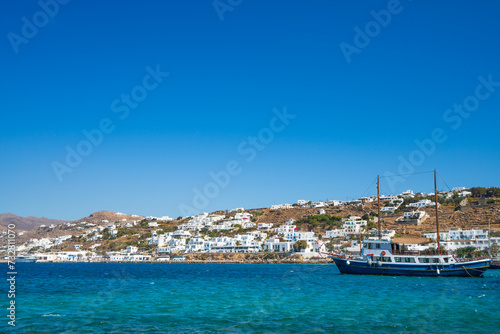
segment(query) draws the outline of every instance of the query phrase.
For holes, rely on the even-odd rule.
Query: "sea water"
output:
[[[212,332],[235,333],[377,333],[396,332],[429,333],[500,333],[500,270],[488,270],[483,278],[441,277],[434,278],[340,275],[335,265],[204,264],[132,263],[127,264],[95,263],[17,263],[16,290],[16,327],[8,325],[8,287],[5,282],[4,296],[0,298],[4,312],[0,332],[33,333],[199,333]]]

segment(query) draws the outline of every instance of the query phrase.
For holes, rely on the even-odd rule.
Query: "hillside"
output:
[[[16,230],[26,231],[30,231],[40,226],[41,225],[45,225],[49,226],[53,224],[56,225],[65,223],[67,221],[61,220],[50,219],[42,217],[42,218],[30,216],[28,217],[23,217],[10,213],[0,214],[0,226],[7,228],[8,224],[13,224],[16,226]]]
[[[137,246],[144,251],[151,251],[155,248],[145,240],[150,237],[153,230],[158,230],[158,233],[172,232],[177,230],[179,225],[187,223],[191,218],[167,221],[158,221],[158,227],[148,226],[148,221],[143,216],[126,214],[108,211],[97,211],[86,217],[70,222],[63,222],[44,218],[28,217],[24,218],[11,214],[0,215],[5,225],[12,222],[27,232],[17,236],[16,241],[19,245],[31,239],[52,238],[70,235],[74,237],[51,249],[52,251],[63,250],[72,250],[75,244],[81,244],[84,250],[88,250],[93,246],[99,244],[98,252],[114,251],[123,249],[129,245]],[[304,208],[297,206],[287,209],[272,210],[267,208],[250,209],[246,211],[253,215],[252,222],[257,223],[273,223],[273,229],[292,219],[296,220],[295,224],[300,231],[312,231],[320,238],[326,231],[341,227],[341,219],[356,215],[368,221],[368,229],[377,227],[376,218],[377,204],[373,202],[361,205],[351,204],[340,206],[329,206],[322,208]],[[491,198],[485,201],[470,198],[458,201],[453,200],[443,201],[439,209],[440,231],[447,231],[453,227],[459,227],[463,229],[487,229],[490,222],[492,232],[500,233],[500,200],[496,198]],[[393,214],[381,214],[382,229],[391,229],[402,235],[420,237],[429,232],[435,232],[435,212],[433,208],[419,209],[427,211],[429,217],[419,225],[410,225],[399,223],[396,219],[413,208],[402,206]],[[106,232],[100,240],[92,241],[80,237],[87,231],[98,227],[112,224],[117,226],[117,235],[113,236]],[[244,234],[256,229],[256,227],[245,229],[237,226],[230,230],[214,230],[210,228],[202,229],[202,233],[212,238],[222,236],[233,237],[237,234]],[[217,211],[212,214],[225,215],[227,220],[237,212]],[[0,235],[0,246],[6,243],[7,239]],[[138,224],[127,224],[135,220]],[[319,214],[324,210],[324,215]],[[387,203],[381,203],[383,207]]]
[[[123,249],[129,245],[137,246],[144,251],[151,252],[155,247],[146,243],[145,239],[151,236],[151,231],[158,230],[165,232],[172,232],[176,230],[178,225],[187,223],[188,219],[168,221],[158,221],[159,227],[148,227],[146,220],[141,220],[134,216],[120,215],[116,213],[107,211],[99,211],[79,220],[72,222],[75,226],[59,226],[50,231],[39,229],[19,238],[25,240],[32,237],[38,237],[58,236],[71,234],[77,236],[84,232],[75,229],[82,224],[91,223],[103,225],[102,219],[112,222],[118,222],[118,234],[115,238],[109,236],[94,242],[86,241],[79,238],[68,240],[62,245],[53,248],[52,251],[63,250],[72,250],[74,244],[83,244],[83,249],[89,249],[94,245],[99,244],[98,252],[113,251]],[[369,217],[369,227],[376,228],[376,216],[377,206],[374,202],[362,206],[350,205],[335,207],[325,207],[326,215],[318,215],[320,209],[295,207],[291,209],[271,210],[267,208],[251,209],[246,211],[253,214],[253,221],[257,223],[273,223],[277,227],[292,218],[297,220],[296,225],[302,231],[312,231],[322,236],[325,232],[340,225],[340,219],[352,216]],[[442,205],[439,210],[439,215],[441,231],[446,231],[451,227],[487,229],[490,221],[492,231],[500,232],[500,203],[496,202],[492,204],[474,205],[464,211],[456,211],[453,205]],[[404,210],[391,215],[382,215],[382,225],[384,229],[394,229],[398,233],[408,236],[421,236],[425,233],[435,231],[435,216],[434,209],[424,209],[431,216],[419,226],[406,225],[396,222],[397,218],[403,215]],[[245,230],[237,227],[231,231],[205,231],[210,237],[223,236],[228,236],[232,237],[236,234],[243,234],[256,228]],[[142,223],[132,227],[125,227],[126,221],[136,220]],[[223,211],[219,211],[214,214],[227,214]],[[235,215],[232,212],[229,216]]]

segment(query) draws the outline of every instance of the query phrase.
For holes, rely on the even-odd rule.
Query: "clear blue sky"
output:
[[[43,13],[37,1],[2,1],[0,15],[1,112],[0,135],[0,212],[75,220],[100,209],[147,215],[182,215],[182,203],[200,212],[239,207],[252,208],[306,200],[344,199],[374,194],[374,188],[368,188],[376,176],[404,171],[399,158],[417,160],[411,167],[416,172],[437,169],[449,186],[499,186],[500,147],[498,136],[500,117],[500,84],[478,87],[480,76],[500,83],[500,27],[498,20],[500,5],[497,1],[401,1],[398,7],[387,1],[244,1],[228,9],[226,0],[219,1],[219,14],[211,1],[72,1],[60,5],[53,17]],[[73,170],[57,177],[53,162],[66,166],[67,147],[75,148],[86,139],[81,131],[97,129],[102,120],[110,120],[112,129]],[[240,170],[218,194],[197,206],[193,202],[196,187],[202,192],[211,179],[209,173],[224,170],[229,161],[238,161]],[[406,190],[432,191],[432,174],[380,183],[384,194]],[[144,93],[143,78],[157,67],[168,75],[133,108],[120,101],[122,95]],[[273,133],[271,141],[268,130],[275,108],[281,112],[285,106],[288,114],[295,115],[281,131]],[[422,156],[414,140],[428,140],[435,129],[443,129],[433,153]],[[260,134],[267,140],[251,162],[248,137]],[[389,8],[394,12],[381,27],[370,13]],[[464,117],[448,109],[467,100],[472,111]],[[355,27],[372,29],[369,43],[356,35]],[[348,63],[340,45],[355,47]],[[28,28],[35,20],[38,25],[36,33]],[[152,77],[146,84],[155,84]]]

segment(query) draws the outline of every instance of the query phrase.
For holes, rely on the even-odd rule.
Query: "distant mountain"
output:
[[[10,213],[0,214],[0,226],[7,228],[9,224],[13,224],[16,226],[15,229],[26,231],[30,231],[42,225],[46,225],[48,226],[52,224],[56,225],[61,224],[67,222],[63,220],[50,219],[42,217],[42,218],[31,216],[27,217],[23,217]]]

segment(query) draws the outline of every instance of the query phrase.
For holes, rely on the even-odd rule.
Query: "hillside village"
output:
[[[322,258],[325,252],[338,252],[355,253],[360,251],[360,240],[368,238],[378,238],[377,221],[377,195],[350,201],[313,202],[306,200],[300,200],[293,204],[274,205],[269,208],[251,209],[238,208],[231,210],[206,213],[190,217],[147,217],[116,212],[101,211],[79,220],[60,224],[42,225],[30,231],[18,231],[16,236],[17,252],[33,254],[40,261],[152,261],[230,259],[264,260],[290,258],[303,260]],[[455,188],[448,192],[439,192],[438,205],[441,243],[447,251],[471,246],[481,251],[490,249],[492,244],[500,245],[500,188],[471,188]],[[423,249],[435,247],[435,209],[434,194],[418,193],[408,190],[400,194],[388,196],[380,195],[382,238],[408,240],[408,248]],[[1,251],[6,255],[7,230],[3,230],[0,235]],[[492,232],[488,241],[488,227]]]

